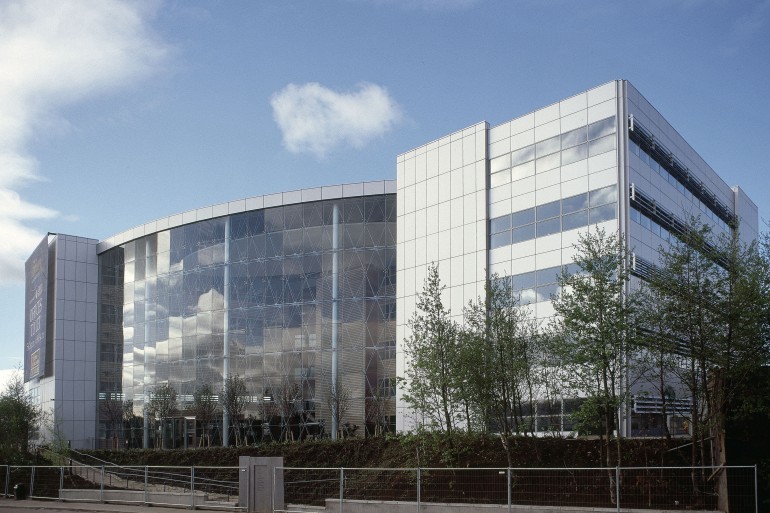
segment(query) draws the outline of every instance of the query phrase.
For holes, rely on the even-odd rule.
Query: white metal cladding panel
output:
[[[397,159],[398,228],[397,233],[397,309],[397,374],[402,376],[406,363],[403,357],[403,339],[409,336],[407,323],[413,312],[417,294],[421,291],[430,265],[436,262],[444,289],[443,301],[453,316],[461,316],[463,307],[482,292],[485,279],[486,253],[487,124],[482,122],[464,129],[400,155]],[[402,429],[411,427],[409,416],[399,396],[397,400],[397,426]]]

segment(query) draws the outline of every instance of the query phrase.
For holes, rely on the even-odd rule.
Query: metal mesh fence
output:
[[[660,467],[656,468],[544,468],[525,469],[483,468],[358,469],[354,468],[323,469],[299,468],[282,468],[285,494],[286,512],[296,505],[324,506],[326,499],[341,500],[343,512],[345,502],[362,501],[385,501],[418,503],[426,507],[431,504],[499,505],[505,511],[507,506],[535,506],[624,509],[689,510],[716,511],[719,507],[720,484],[726,486],[730,513],[757,513],[756,494],[756,469],[752,467]]]
[[[374,501],[418,504],[425,508],[433,504],[487,505],[504,512],[512,506],[538,506],[623,509],[688,510],[716,511],[723,508],[724,497],[728,497],[730,513],[758,513],[756,467],[694,467],[554,468],[512,469],[498,468],[289,468],[276,468],[282,477],[285,511],[291,511],[293,506],[324,507],[328,499],[341,502],[339,508],[344,511],[346,503],[357,501]],[[0,493],[12,497],[18,486],[30,498],[76,501],[137,503],[218,509],[239,510],[239,467],[88,466],[74,463],[63,466],[0,466]]]

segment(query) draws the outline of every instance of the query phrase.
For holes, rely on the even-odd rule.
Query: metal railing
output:
[[[430,512],[434,506],[436,511],[443,511],[443,505],[489,505],[488,511],[511,512],[514,506],[536,506],[557,507],[568,511],[572,508],[606,508],[617,511],[631,509],[717,511],[719,506],[719,479],[726,478],[727,494],[731,513],[758,513],[756,466],[733,466],[727,467],[651,467],[583,468],[302,468],[279,467],[274,470],[282,476],[274,476],[273,482],[283,483],[285,507],[274,511],[290,512],[306,506],[325,507],[326,511],[365,510],[368,503],[391,503],[392,510]]]
[[[242,510],[238,503],[239,495],[239,467],[182,466],[149,466],[87,465],[72,460],[71,464],[60,466],[26,466],[0,465],[0,489],[5,496],[13,496],[16,484],[22,486],[24,495],[30,498],[66,501],[131,503],[151,505],[180,506],[196,509]]]

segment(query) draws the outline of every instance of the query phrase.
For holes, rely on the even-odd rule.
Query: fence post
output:
[[[144,503],[147,504],[148,502],[148,466],[145,466],[144,471]]]
[[[34,488],[35,466],[32,466],[30,482],[30,486],[29,497],[33,497],[34,493]]]
[[[419,465],[417,468],[417,484],[416,497],[417,513],[419,513],[420,509],[421,495],[421,473]]]
[[[339,493],[340,501],[340,505],[339,509],[340,513],[343,513],[344,490],[344,467],[340,467],[340,485]]]
[[[616,466],[616,501],[616,511],[619,513],[620,511],[620,467]]]
[[[191,509],[196,509],[195,502],[195,497],[194,476],[194,466],[195,465],[191,466],[190,480],[191,502]]]
[[[757,466],[755,463],[754,468],[754,484],[755,506],[755,513],[759,513],[758,502],[758,483],[757,470]]]
[[[101,469],[100,490],[100,502],[104,504],[104,467],[102,464]]]
[[[507,494],[508,512],[511,513],[512,507],[512,490],[511,473],[511,469],[509,466],[507,469]]]
[[[64,500],[62,498],[62,493],[64,482],[64,468],[62,465],[60,468],[59,490],[59,496],[58,500],[60,501]]]
[[[9,496],[9,492],[10,474],[10,470],[11,466],[10,465],[6,465],[5,494],[3,495],[8,496]]]

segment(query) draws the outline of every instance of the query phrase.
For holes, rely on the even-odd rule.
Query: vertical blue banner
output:
[[[48,271],[48,236],[46,236],[37,247],[25,264],[26,283],[25,334],[25,347],[24,378],[25,382],[43,376],[45,371],[46,331]]]

